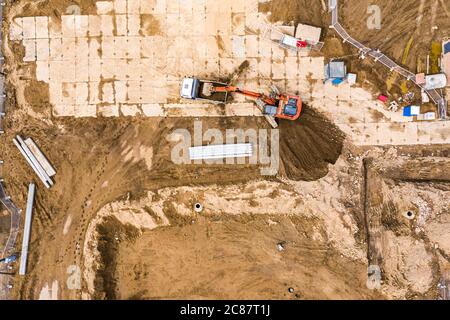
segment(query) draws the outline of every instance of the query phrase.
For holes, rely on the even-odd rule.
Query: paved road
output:
[[[375,59],[375,61],[380,62],[391,70],[400,74],[404,77],[413,82],[422,89],[425,89],[423,85],[416,82],[415,79],[415,74],[405,69],[386,56],[378,50],[374,50],[367,47],[351,37],[339,23],[339,13],[338,15],[339,0],[329,0],[329,5],[332,15],[332,22],[331,27],[337,32],[344,42],[348,42],[358,49],[364,56],[368,55]],[[447,117],[447,104],[444,98],[439,93],[437,90],[426,90],[426,91],[430,98],[438,105],[439,117],[444,121]]]

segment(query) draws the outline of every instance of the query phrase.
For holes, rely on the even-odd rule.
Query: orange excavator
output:
[[[236,93],[251,97],[256,99],[256,103],[263,114],[267,116],[281,119],[294,120],[298,119],[302,110],[302,101],[300,97],[286,94],[281,94],[274,86],[270,95],[250,91],[241,89],[235,86],[231,86],[227,84],[219,82],[205,80],[201,80],[194,78],[184,78],[181,90],[181,95],[183,98],[195,100],[205,100],[216,103],[227,103],[229,93]]]

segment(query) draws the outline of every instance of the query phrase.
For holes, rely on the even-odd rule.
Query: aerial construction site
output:
[[[6,0],[0,8],[2,37],[0,111],[0,243],[3,251],[0,263],[0,299],[282,299],[450,299],[450,2],[442,0],[220,0]]]

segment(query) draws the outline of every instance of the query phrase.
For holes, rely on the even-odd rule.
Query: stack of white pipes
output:
[[[57,173],[36,145],[30,138],[24,141],[18,134],[13,141],[26,160],[30,165],[34,171],[47,188],[49,188],[54,185],[54,183],[51,178],[53,176]]]

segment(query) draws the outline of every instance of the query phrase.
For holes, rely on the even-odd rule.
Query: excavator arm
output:
[[[212,87],[211,90],[213,92],[220,92],[237,93],[250,97],[263,100],[266,104],[274,105],[276,104],[276,100],[263,94],[246,90],[243,90],[237,87],[233,86],[225,86],[223,87]]]

